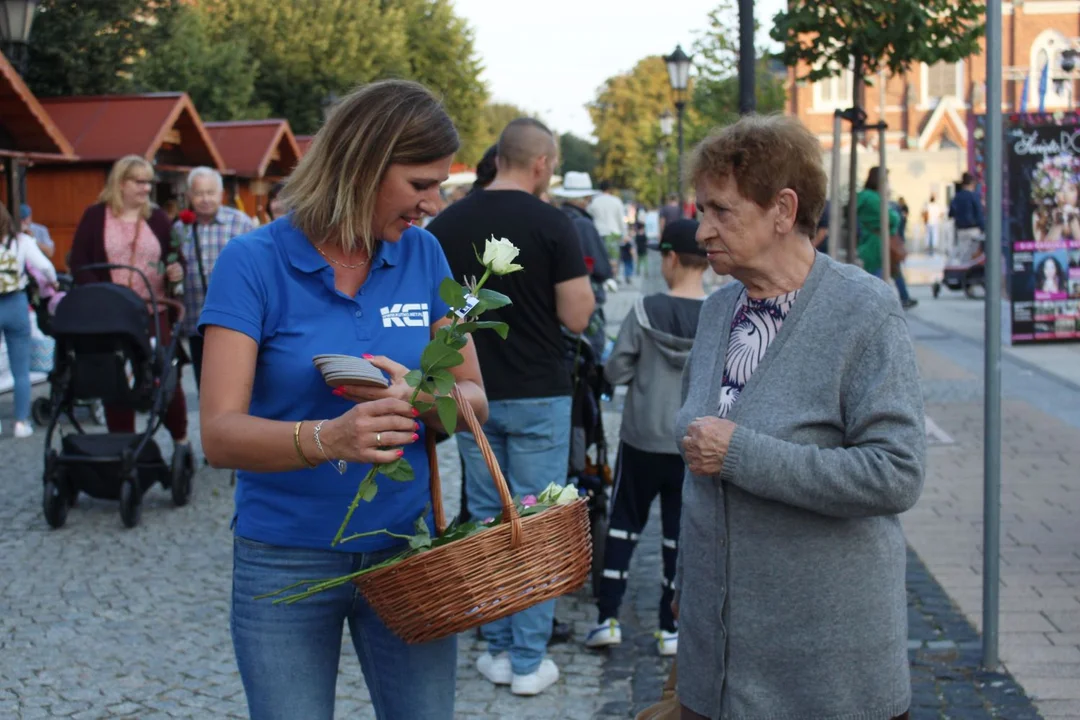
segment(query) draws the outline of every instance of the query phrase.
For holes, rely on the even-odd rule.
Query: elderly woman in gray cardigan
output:
[[[810,244],[825,200],[826,184],[819,143],[796,119],[776,117],[748,117],[701,142],[689,165],[702,220],[697,235],[715,272],[737,279],[706,300],[684,378],[684,403],[676,418],[676,435],[687,466],[676,591],[680,628],[678,693],[684,719],[781,720],[885,720],[906,716],[910,701],[905,582],[906,546],[898,515],[915,504],[923,484],[925,449],[921,387],[913,348],[900,304],[887,284],[854,266],[836,263]]]

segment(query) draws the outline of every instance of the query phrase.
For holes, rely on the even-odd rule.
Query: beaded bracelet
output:
[[[313,468],[317,467],[317,463],[313,463],[307,458],[302,449],[299,438],[299,434],[303,423],[303,421],[298,421],[294,427],[294,445],[298,456],[308,468]]]

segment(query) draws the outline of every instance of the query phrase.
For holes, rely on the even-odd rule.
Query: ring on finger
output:
[[[377,432],[376,435],[376,442],[377,446],[381,446],[382,445],[381,432]]]

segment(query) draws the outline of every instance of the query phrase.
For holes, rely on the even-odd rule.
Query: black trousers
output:
[[[630,562],[639,537],[646,526],[653,501],[659,494],[661,503],[663,580],[658,622],[662,630],[674,632],[676,624],[671,608],[674,592],[673,585],[676,566],[682,499],[682,489],[685,466],[680,455],[647,452],[621,442],[616,465],[616,479],[604,556],[604,569],[598,594],[599,623],[617,616],[627,584]]]
[[[201,389],[201,373],[204,344],[204,339],[202,335],[196,334],[188,337],[191,358],[197,389]]]

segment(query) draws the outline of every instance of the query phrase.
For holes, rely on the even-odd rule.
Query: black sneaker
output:
[[[902,307],[905,309],[910,309],[918,305],[918,300],[910,298],[902,302]]]

